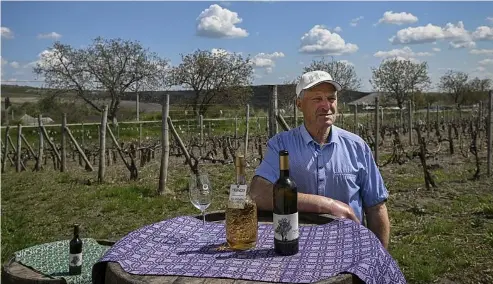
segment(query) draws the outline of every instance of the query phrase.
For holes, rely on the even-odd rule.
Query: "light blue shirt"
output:
[[[298,188],[298,192],[324,196],[335,199],[350,205],[361,222],[363,221],[363,208],[371,207],[387,199],[388,193],[374,159],[371,149],[363,139],[352,133],[332,125],[328,141],[323,147],[314,140],[303,125],[277,134],[268,141],[265,156],[255,173],[274,184],[279,177],[279,150],[287,150],[289,154],[290,177],[294,180]]]

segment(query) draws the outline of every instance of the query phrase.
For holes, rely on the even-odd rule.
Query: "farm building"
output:
[[[348,105],[352,106],[356,105],[360,106],[362,110],[373,110],[375,106],[375,98],[378,97],[379,99],[379,105],[385,109],[396,110],[400,109],[399,108],[395,99],[394,99],[384,95],[386,94],[382,92],[372,92],[374,93],[369,93],[368,95],[361,97],[350,102]],[[404,105],[404,110],[406,107],[406,105]]]
[[[19,119],[22,125],[38,125],[38,119],[31,116],[27,114],[25,114]],[[42,117],[41,120],[43,124],[47,124],[54,123],[54,120],[49,117]]]

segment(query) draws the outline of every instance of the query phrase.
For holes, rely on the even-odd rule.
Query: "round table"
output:
[[[47,276],[32,269],[16,261],[15,257],[11,257],[2,267],[1,283],[8,284],[68,284],[64,279],[58,279]],[[109,246],[111,246],[116,242],[108,240],[96,240],[99,244]]]
[[[110,284],[143,283],[170,283],[177,284],[182,283],[193,284],[197,283],[240,284],[269,283],[273,282],[268,282],[241,280],[218,278],[203,278],[179,276],[158,276],[152,275],[146,276],[130,274],[124,271],[118,263],[112,262],[108,262],[105,274],[105,283]],[[334,220],[334,217],[326,214],[303,213],[299,212],[299,223],[306,225],[317,225],[329,223]],[[343,274],[317,282],[319,284],[339,284],[362,283],[358,277],[351,274]],[[223,223],[225,219],[225,211],[217,211],[206,214],[206,221]],[[272,223],[272,212],[264,211],[258,211],[258,223]],[[194,216],[201,220],[203,216]]]

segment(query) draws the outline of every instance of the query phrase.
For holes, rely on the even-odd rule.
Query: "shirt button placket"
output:
[[[321,152],[319,148],[318,151],[317,159],[318,169],[318,175],[317,173],[318,179],[318,185],[317,192],[318,190],[318,195],[324,195],[325,181],[325,172],[323,156],[322,157]]]

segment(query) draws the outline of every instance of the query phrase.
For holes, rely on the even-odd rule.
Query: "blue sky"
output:
[[[98,36],[106,38],[121,38],[140,41],[143,46],[170,60],[173,65],[180,64],[180,53],[190,53],[197,49],[223,49],[229,52],[240,52],[255,58],[255,84],[276,84],[299,76],[304,66],[323,55],[328,56],[333,55],[336,60],[344,60],[354,65],[358,76],[362,81],[362,91],[370,91],[371,67],[377,67],[384,58],[397,57],[428,62],[430,74],[434,84],[449,69],[464,71],[473,76],[493,78],[493,2],[275,2],[271,1],[253,2],[187,2],[9,2],[1,1],[1,36],[2,82],[26,84],[23,80],[33,80],[32,66],[39,58],[39,54],[50,47],[55,40],[77,47],[87,45]]]

